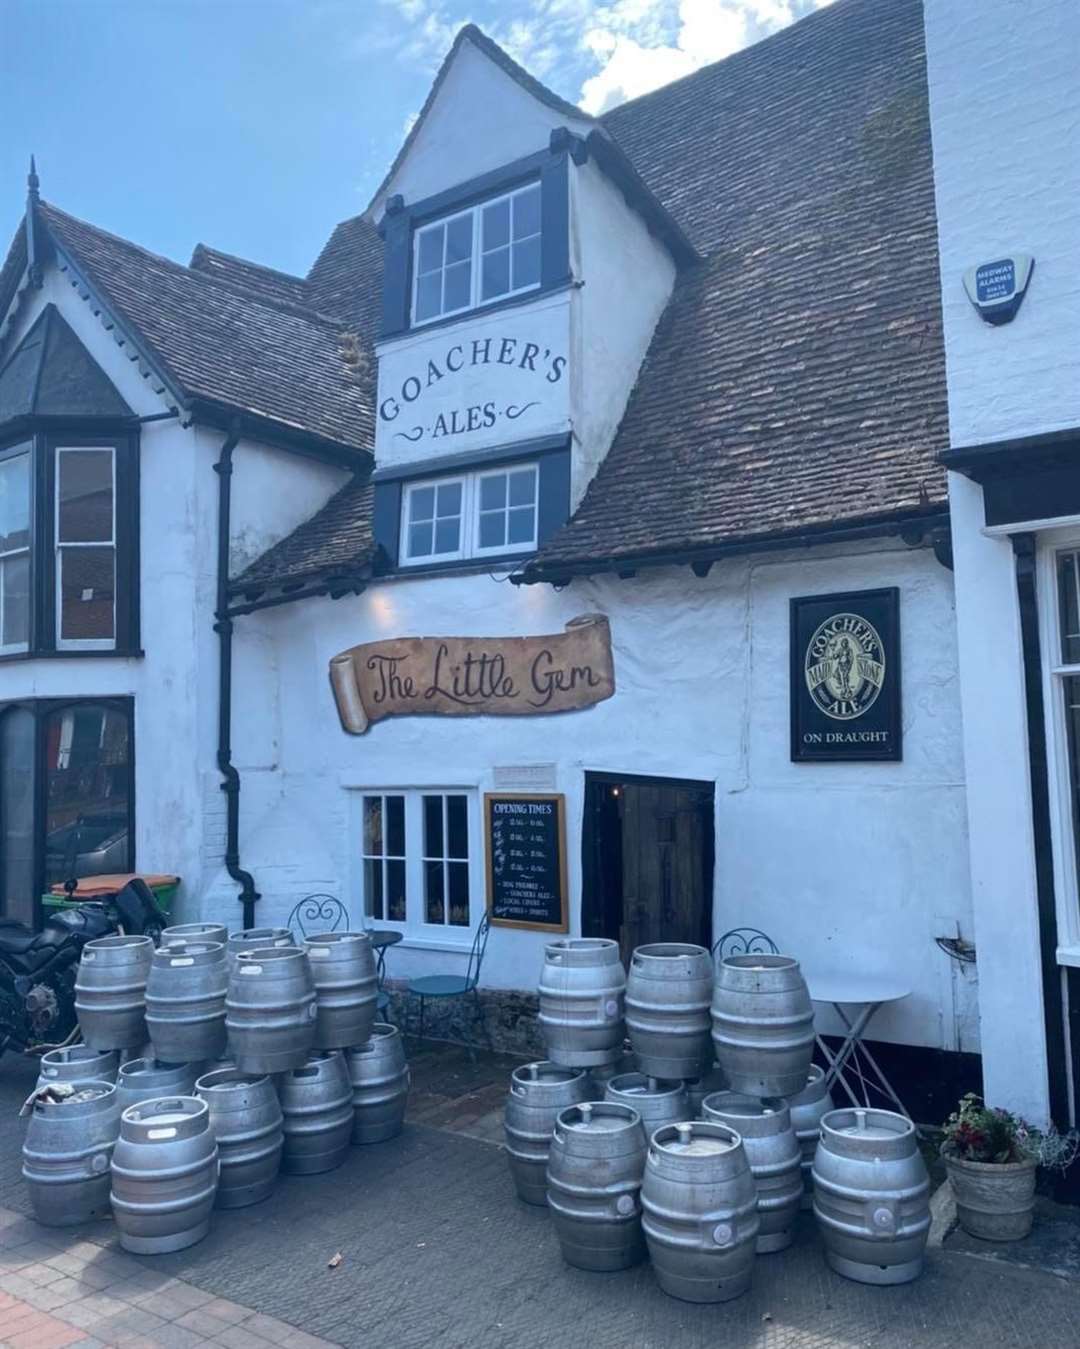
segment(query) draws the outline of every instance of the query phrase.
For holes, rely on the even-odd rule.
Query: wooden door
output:
[[[624,962],[638,945],[659,942],[682,942],[708,945],[711,931],[712,885],[712,789],[657,781],[654,785],[637,782],[625,783],[621,793],[622,917],[618,938]]]

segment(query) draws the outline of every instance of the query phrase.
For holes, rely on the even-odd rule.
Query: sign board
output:
[[[561,433],[570,430],[569,295],[561,295],[528,306],[428,330],[422,328],[379,346],[375,461],[385,467]]]
[[[496,794],[484,794],[484,827],[487,862],[487,906],[493,925],[557,932],[568,932],[564,796],[560,795]]]
[[[1034,266],[1034,260],[1029,254],[1018,254],[1004,256],[968,269],[964,274],[964,285],[970,300],[986,322],[996,325],[1008,322],[1015,316],[1025,295]]]
[[[543,715],[581,709],[613,696],[615,689],[609,626],[605,616],[592,614],[570,620],[562,634],[533,637],[410,637],[364,643],[340,653],[330,660],[330,680],[344,730],[362,735],[372,723],[394,715]]]
[[[791,757],[796,762],[898,760],[902,757],[900,634],[899,629],[899,590],[892,588],[791,599],[790,611]]]

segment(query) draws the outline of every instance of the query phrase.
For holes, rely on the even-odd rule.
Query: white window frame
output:
[[[117,599],[119,563],[117,540],[117,453],[115,444],[93,445],[61,445],[56,447],[54,463],[53,504],[53,541],[55,628],[57,650],[115,650],[117,642]],[[62,554],[66,549],[111,548],[113,558],[112,637],[106,638],[66,639],[62,637],[63,626],[62,601],[63,566]],[[110,454],[112,513],[110,538],[106,540],[62,542],[60,538],[60,492],[62,455],[70,454],[102,452]]]
[[[442,782],[422,785],[348,785],[351,802],[347,854],[350,860],[350,894],[365,927],[401,931],[406,945],[420,948],[469,952],[477,925],[485,906],[485,872],[480,815],[480,797],[477,785],[448,785]],[[424,883],[425,861],[423,819],[423,797],[430,795],[464,795],[467,800],[467,810],[469,923],[463,926],[427,922]],[[368,917],[363,846],[363,805],[365,797],[401,795],[405,798],[405,858],[406,918],[404,922]]]
[[[0,654],[15,654],[29,651],[29,629],[34,603],[34,593],[32,573],[34,564],[32,555],[34,535],[33,504],[34,487],[33,474],[34,467],[33,443],[29,442],[18,452],[5,455],[0,461],[0,466],[20,459],[26,459],[29,488],[29,510],[28,531],[29,541],[25,547],[0,551],[0,635],[3,631],[4,601],[3,573],[8,560],[26,556],[28,560],[29,594],[27,639],[23,641],[11,643],[0,643]]]
[[[1037,560],[1040,636],[1042,651],[1043,693],[1048,755],[1052,853],[1055,889],[1059,964],[1080,966],[1080,878],[1078,874],[1076,829],[1072,809],[1068,738],[1065,710],[1065,680],[1071,676],[1080,677],[1080,663],[1067,663],[1062,660],[1060,609],[1057,579],[1057,561],[1061,553],[1080,552],[1080,531],[1055,531],[1039,537]]]
[[[403,484],[399,526],[399,564],[405,569],[456,561],[469,561],[491,557],[514,556],[534,552],[538,545],[540,495],[539,461],[513,462],[445,477],[410,480]],[[536,491],[533,509],[533,537],[528,542],[481,547],[479,542],[480,520],[480,480],[505,475],[529,469],[534,473]],[[425,555],[413,558],[408,556],[411,493],[419,489],[439,486],[448,483],[462,483],[462,504],[460,546],[456,551]]]
[[[397,796],[404,796],[404,792],[371,790],[360,793],[359,856],[360,860],[362,899],[362,913],[364,924],[386,924],[397,927],[399,922],[387,918],[388,900],[388,888],[387,883],[388,863],[392,861],[402,861],[407,863],[407,854],[389,853],[387,849],[388,833],[386,825],[387,798]],[[367,800],[378,798],[382,815],[382,840],[383,850],[381,854],[370,853],[365,850],[365,809]],[[382,918],[368,913],[368,896],[366,892],[367,862],[379,863],[382,877],[382,901],[384,912]],[[407,826],[403,821],[406,849],[407,845]]]
[[[483,246],[483,210],[505,200],[509,201],[527,191],[541,191],[539,180],[533,180],[510,190],[482,200],[465,209],[455,211],[428,221],[413,230],[411,299],[410,308],[411,327],[417,328],[536,290],[542,285],[542,276],[535,282],[505,291],[487,298],[482,297],[482,260],[486,250]],[[432,229],[448,226],[452,221],[471,216],[470,299],[465,305],[420,319],[416,314],[419,279],[419,254],[421,237]],[[541,213],[541,226],[536,235],[524,236],[528,238],[538,237],[541,241],[541,267],[543,230]],[[511,227],[510,246],[513,251],[512,222],[513,209],[511,205]],[[445,272],[445,241],[444,243],[442,272]]]

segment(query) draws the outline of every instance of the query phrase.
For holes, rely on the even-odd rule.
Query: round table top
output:
[[[842,972],[809,972],[804,970],[804,975],[813,1001],[844,1005],[851,1004],[877,1004],[901,1000],[911,995],[911,989],[899,980],[884,976]]]
[[[366,929],[373,948],[380,949],[396,944],[402,940],[404,934],[398,930],[380,929]]]

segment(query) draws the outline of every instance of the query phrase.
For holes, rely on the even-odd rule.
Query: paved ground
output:
[[[901,1289],[868,1288],[828,1272],[809,1220],[791,1250],[759,1260],[752,1293],[732,1304],[699,1308],[664,1297],[647,1266],[613,1275],[589,1275],[562,1264],[546,1213],[516,1201],[501,1150],[491,1142],[508,1061],[483,1060],[474,1068],[460,1052],[446,1048],[414,1057],[417,1082],[411,1121],[400,1139],[353,1151],[341,1169],[321,1177],[284,1177],[272,1199],[250,1210],[218,1214],[210,1237],[191,1250],[169,1256],[132,1258],[119,1250],[110,1223],[66,1233],[38,1228],[30,1219],[19,1173],[22,1127],[14,1112],[32,1081],[33,1068],[6,1057],[0,1064],[0,1207],[0,1341],[11,1349],[48,1349],[52,1346],[142,1345],[189,1349],[209,1342],[237,1349],[316,1349],[319,1343],[392,1349],[525,1349],[583,1343],[597,1349],[912,1349],[953,1349],[959,1342],[992,1345],[994,1349],[1076,1349],[1080,1344],[1080,1285],[1070,1280],[940,1249],[930,1252],[924,1277]],[[336,1270],[326,1264],[337,1251],[344,1257]]]

